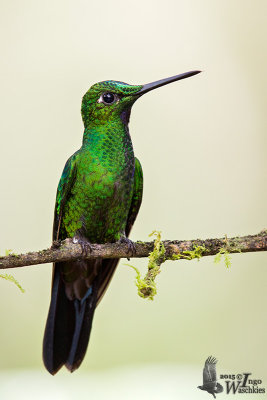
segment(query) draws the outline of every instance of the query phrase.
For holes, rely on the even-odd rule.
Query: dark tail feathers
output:
[[[69,300],[65,293],[64,283],[61,278],[60,273],[60,267],[57,263],[54,268],[54,272],[51,301],[47,320],[43,343],[43,359],[45,366],[49,372],[53,375],[64,365],[72,372],[79,367],[85,355],[89,340],[97,297],[97,290],[96,286],[97,282],[94,282],[82,300],[77,299],[73,301]]]

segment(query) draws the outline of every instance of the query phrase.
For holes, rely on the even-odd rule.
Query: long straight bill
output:
[[[196,70],[194,71],[192,71],[184,73],[174,76],[160,80],[150,83],[143,85],[142,89],[135,93],[135,95],[141,95],[150,91],[154,89],[168,84],[173,82],[187,78],[195,75],[201,72],[202,71]]]

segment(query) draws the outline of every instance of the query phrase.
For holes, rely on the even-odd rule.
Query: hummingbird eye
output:
[[[109,92],[108,92],[101,94],[101,95],[98,101],[99,103],[103,103],[107,105],[110,105],[116,102],[119,98],[117,95]]]

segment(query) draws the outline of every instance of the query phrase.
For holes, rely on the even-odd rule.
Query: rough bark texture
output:
[[[240,237],[213,239],[199,240],[201,239],[181,241],[177,240],[172,241],[168,240],[162,242],[166,250],[165,259],[189,259],[187,251],[193,251],[201,246],[201,256],[207,256],[214,255],[223,250],[232,253],[239,253],[265,251],[267,250],[267,231],[265,230],[258,234]],[[36,252],[31,252],[19,255],[13,254],[4,257],[0,257],[0,269],[14,268],[40,264],[78,259],[82,257],[82,251],[80,245],[72,243],[71,239],[66,239],[60,243],[55,241],[50,248]],[[101,257],[102,258],[125,258],[129,257],[127,244],[113,243],[108,244],[93,244],[91,253],[86,256],[88,259]],[[151,242],[135,242],[136,252],[131,258],[135,258],[148,257],[153,250],[155,242]]]

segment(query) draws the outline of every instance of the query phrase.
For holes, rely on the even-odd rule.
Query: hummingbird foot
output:
[[[88,239],[84,238],[86,237],[78,236],[74,236],[72,241],[73,241],[74,244],[80,244],[82,251],[82,256],[85,257],[92,252],[92,246]]]
[[[51,248],[56,249],[60,248],[61,244],[62,241],[59,239],[58,240],[54,240],[52,244]]]
[[[130,254],[130,256],[134,256],[136,253],[136,247],[134,243],[130,239],[125,236],[121,236],[121,237],[118,242],[121,243],[126,243],[128,247],[127,252],[127,254]],[[127,257],[128,262],[131,259]]]

